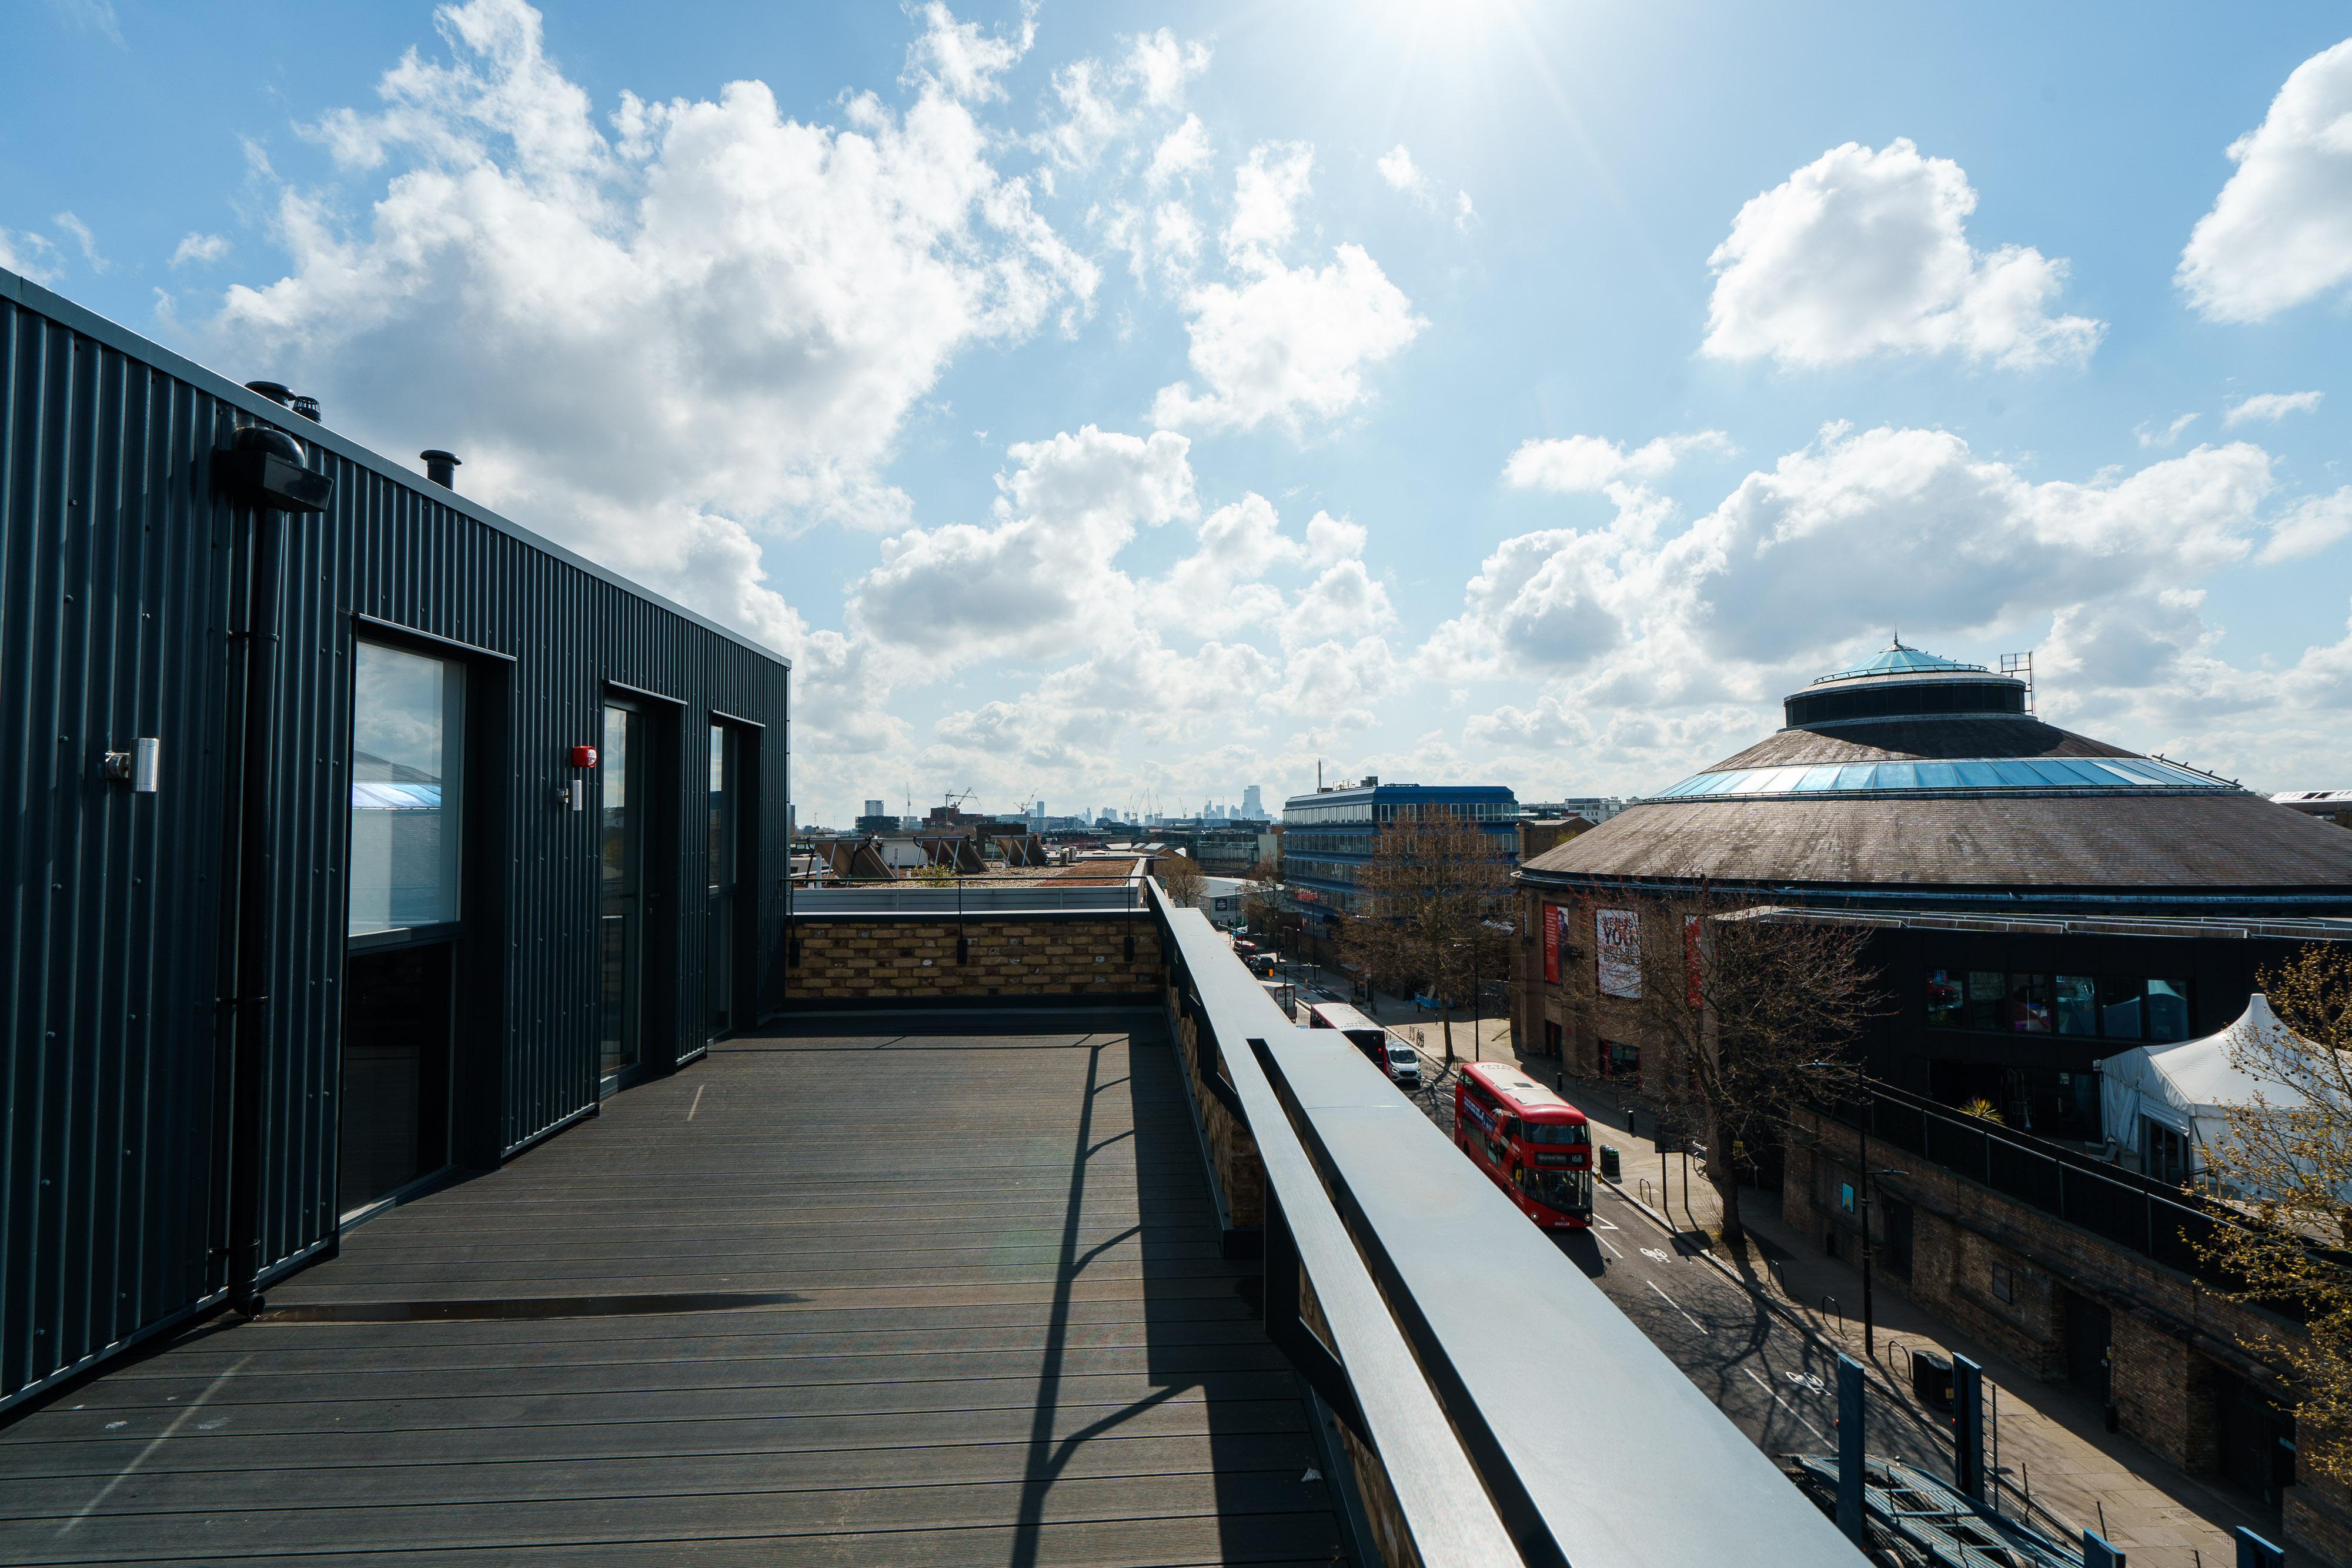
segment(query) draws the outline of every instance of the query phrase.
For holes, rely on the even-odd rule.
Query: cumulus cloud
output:
[[[2282,86],[2263,122],[2231,144],[2226,152],[2236,167],[2210,210],[2195,225],[2176,269],[2176,284],[2192,308],[2210,320],[2255,323],[2333,291],[2352,278],[2352,39],[2303,61]]]
[[[1129,37],[1126,53],[1112,63],[1089,57],[1072,62],[1054,71],[1051,89],[1056,117],[1031,142],[1066,171],[1088,170],[1112,143],[1133,131],[1155,111],[1180,108],[1187,84],[1208,69],[1213,54],[1207,44],[1181,39],[1164,26],[1154,33]]]
[[[1183,381],[1160,389],[1152,406],[1152,423],[1164,428],[1252,429],[1269,423],[1297,434],[1308,417],[1328,420],[1345,414],[1368,398],[1364,371],[1402,351],[1427,324],[1360,245],[1341,244],[1328,265],[1290,267],[1280,254],[1298,233],[1297,205],[1311,192],[1312,149],[1297,142],[1255,146],[1236,171],[1233,206],[1220,240],[1236,282],[1210,283],[1187,293],[1189,362],[1202,387]]]
[[[56,226],[73,240],[81,253],[84,260],[93,272],[102,273],[110,269],[110,264],[99,249],[94,233],[86,223],[69,210],[56,214],[52,221]]]
[[[0,266],[39,283],[47,284],[58,277],[55,246],[46,237],[35,233],[0,228]]]
[[[2352,486],[2328,495],[2302,498],[2273,523],[2270,537],[2257,559],[2265,565],[2317,555],[2352,533]]]
[[[2223,415],[2223,425],[2232,428],[2253,422],[2275,423],[2290,413],[2315,412],[2325,395],[2317,390],[2292,393],[2264,393],[2249,397],[2230,408]]]
[[[2162,425],[2150,419],[2134,427],[2134,434],[2139,446],[2144,449],[2168,448],[2174,445],[2184,432],[2201,416],[2193,412],[2179,415]]]
[[[738,80],[713,99],[648,102],[622,92],[607,134],[545,47],[540,15],[518,0],[475,0],[437,13],[446,57],[409,54],[383,76],[375,111],[339,110],[311,128],[348,176],[381,171],[383,189],[361,223],[345,224],[325,199],[288,185],[278,192],[274,227],[293,265],[275,284],[230,288],[208,331],[247,358],[258,353],[390,451],[434,441],[463,446],[470,488],[599,559],[692,559],[693,533],[674,519],[702,515],[756,528],[817,514],[887,523],[904,506],[876,475],[909,409],[964,347],[1021,339],[1092,296],[1096,273],[1034,210],[1026,186],[991,165],[987,134],[959,94],[982,95],[1015,46],[993,46],[934,6],[908,59],[917,96],[901,113],[867,93],[849,98],[839,127],[789,119],[762,83]],[[688,586],[690,603],[730,601],[740,580],[715,578]]]
[[[1416,205],[1432,214],[1447,209],[1437,182],[1418,166],[1408,148],[1401,143],[1375,161],[1375,168],[1384,181],[1393,189],[1410,197]],[[1457,190],[1451,206],[1454,223],[1458,229],[1466,229],[1475,218],[1475,204],[1466,190]]]
[[[1815,368],[1845,363],[1883,353],[1949,353],[2009,368],[2030,368],[2085,359],[2104,333],[2104,324],[2084,317],[2052,313],[2067,275],[2067,263],[2019,245],[1979,252],[1965,232],[1978,195],[1956,162],[1922,155],[1910,140],[1899,138],[1879,151],[1850,142],[1830,151],[1744,205],[1709,261],[1716,276],[1705,352],[1732,361],[1769,359],[1785,367]]]
[[[912,529],[883,541],[881,562],[856,584],[851,601],[852,622],[890,646],[909,649],[950,669],[988,656],[1041,657],[1129,634],[1137,617],[1132,585],[1115,567],[1116,558],[1139,530],[1193,515],[1198,503],[1184,436],[1165,431],[1139,437],[1089,426],[1041,442],[1016,444],[1008,451],[1014,468],[1001,477],[992,522]]]
[[[1034,12],[1025,13],[1018,34],[1010,37],[991,35],[975,23],[959,23],[941,0],[933,0],[920,8],[925,30],[908,51],[907,78],[910,83],[934,86],[950,96],[973,103],[1005,96],[999,78],[1020,61],[1035,43]]]
[[[1562,494],[1600,492],[1614,483],[1657,480],[1669,474],[1685,455],[1696,451],[1732,452],[1734,448],[1723,432],[1712,430],[1655,438],[1632,450],[1601,437],[1584,435],[1524,442],[1507,461],[1502,476],[1511,487]]]
[[[218,261],[227,255],[231,247],[229,243],[224,236],[191,232],[181,240],[170,258],[170,265],[174,268],[189,263],[207,264]]]

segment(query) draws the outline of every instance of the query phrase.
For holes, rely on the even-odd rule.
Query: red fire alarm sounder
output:
[[[597,765],[598,754],[596,747],[582,745],[571,748],[570,758],[572,766],[581,768],[593,768]]]

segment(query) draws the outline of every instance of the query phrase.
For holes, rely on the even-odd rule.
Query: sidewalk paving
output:
[[[1902,1406],[1942,1426],[1948,1420],[1911,1398],[1909,1356],[1914,1352],[1965,1355],[1981,1365],[1991,1389],[1987,1465],[2006,1468],[2005,1489],[2029,1493],[2034,1505],[2072,1526],[2068,1544],[2079,1546],[2081,1528],[2096,1529],[2137,1568],[2225,1568],[2236,1559],[2231,1531],[2246,1524],[2269,1540],[2281,1541],[2278,1524],[2229,1490],[2188,1475],[2125,1436],[2106,1433],[2098,1402],[2075,1388],[2048,1384],[1965,1333],[1926,1313],[1879,1274],[1874,1297],[1875,1355],[1864,1352],[1859,1271],[1783,1223],[1779,1194],[1743,1188],[1739,1215],[1750,1237],[1744,1251],[1711,1249],[1756,1294],[1835,1348],[1870,1365]],[[1651,1124],[1647,1113],[1633,1114],[1605,1085],[1568,1079],[1561,1090],[1596,1125],[1595,1138],[1622,1151],[1621,1191],[1661,1215],[1677,1234],[1719,1233],[1722,1218],[1717,1196],[1685,1155],[1669,1155],[1663,1175],[1656,1145],[1632,1129]],[[2326,1560],[2288,1544],[2285,1561],[2298,1568],[2320,1568]],[[1543,1082],[1555,1082],[1557,1062],[1531,1058],[1522,1065]]]

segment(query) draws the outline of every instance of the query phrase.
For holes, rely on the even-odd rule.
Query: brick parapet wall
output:
[[[1161,987],[1158,925],[1146,915],[1089,916],[996,915],[957,921],[931,916],[796,918],[789,931],[788,996],[793,1000],[884,1000],[918,1003],[929,999],[1076,996],[1149,997]],[[966,940],[964,961],[958,963],[958,935]]]
[[[1179,1040],[1186,1067],[1186,1085],[1208,1145],[1212,1176],[1225,1205],[1227,1224],[1237,1228],[1263,1226],[1265,1217],[1265,1176],[1261,1155],[1248,1126],[1230,1112],[1203,1080],[1202,1071],[1209,1066],[1199,1046],[1197,1021],[1179,1009],[1176,990],[1169,986],[1162,990],[1167,1017]]]

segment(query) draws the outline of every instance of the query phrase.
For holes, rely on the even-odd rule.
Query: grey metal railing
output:
[[[1265,1169],[1267,1333],[1376,1461],[1412,1550],[1423,1564],[1572,1563],[1578,1568],[1737,1562],[1753,1568],[1815,1568],[1863,1561],[1833,1527],[1550,1239],[1529,1222],[1417,1106],[1345,1040],[1291,1023],[1198,911],[1170,907],[1155,883],[1150,888],[1179,1025],[1189,1023],[1193,1071],[1212,1100],[1245,1125]]]

